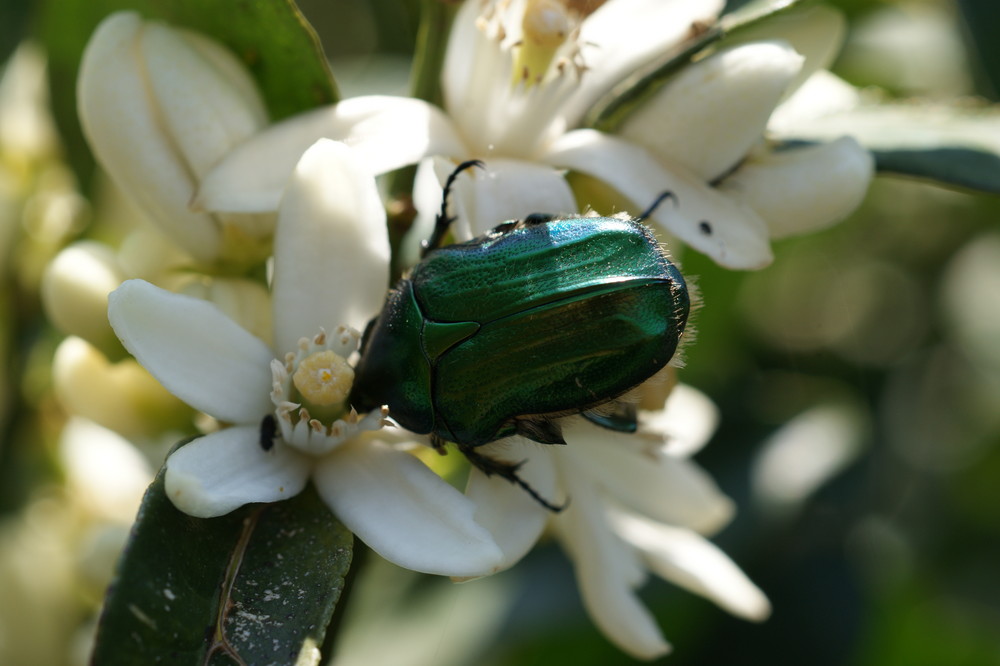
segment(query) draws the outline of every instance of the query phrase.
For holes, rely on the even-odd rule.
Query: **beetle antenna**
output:
[[[459,449],[471,463],[489,477],[495,474],[518,486],[528,493],[539,504],[553,513],[558,513],[564,510],[569,504],[568,500],[561,505],[555,505],[543,497],[529,484],[516,473],[523,463],[513,464],[499,461],[477,452],[474,447],[459,445]]]
[[[422,243],[422,250],[421,257],[425,256],[428,252],[439,247],[455,218],[448,216],[447,211],[448,200],[455,181],[462,172],[473,167],[485,168],[485,164],[479,160],[468,160],[459,164],[448,177],[443,188],[441,208],[435,219],[435,228],[430,238]]]
[[[642,222],[649,218],[656,209],[667,199],[672,199],[676,204],[678,201],[677,197],[670,191],[665,191],[660,194],[657,197],[647,209],[634,220],[638,222]]]

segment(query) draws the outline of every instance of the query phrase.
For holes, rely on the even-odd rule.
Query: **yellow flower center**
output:
[[[528,87],[541,82],[547,72],[558,49],[567,39],[572,31],[574,22],[562,0],[529,0],[522,21],[523,37],[518,49],[513,71],[513,84],[523,81]]]
[[[305,402],[315,407],[341,406],[346,401],[354,380],[354,371],[343,357],[329,350],[323,350],[311,354],[300,362],[292,377],[293,383]]]

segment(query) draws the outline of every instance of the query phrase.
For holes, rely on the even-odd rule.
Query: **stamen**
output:
[[[283,361],[272,360],[272,400],[282,441],[304,452],[316,455],[324,455],[343,443],[368,431],[373,431],[390,424],[387,420],[387,409],[374,410],[362,416],[346,404],[355,373],[345,359],[357,350],[361,335],[351,327],[339,326],[331,334],[322,329],[316,335],[298,340],[296,351],[286,354]]]

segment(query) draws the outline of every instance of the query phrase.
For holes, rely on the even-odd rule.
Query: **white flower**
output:
[[[438,155],[422,164],[414,196],[423,223],[415,228],[421,238],[439,203],[441,184],[457,159],[486,159],[486,173],[471,172],[456,183],[457,237],[477,235],[503,221],[534,212],[572,213],[577,206],[564,174],[567,169],[594,177],[623,195],[635,210],[642,210],[666,189],[676,194],[676,204],[659,208],[651,218],[674,235],[730,268],[759,268],[771,260],[769,237],[818,228],[844,216],[858,204],[872,175],[872,157],[852,139],[842,139],[831,152],[818,148],[775,154],[762,139],[770,114],[785,95],[815,68],[785,42],[758,42],[734,46],[688,66],[624,123],[619,137],[583,128],[584,115],[598,99],[638,67],[662,57],[691,36],[694,26],[713,22],[724,5],[720,0],[608,0],[586,15],[557,0],[517,0],[494,2],[467,1],[460,10],[453,26],[442,77],[444,112],[419,100],[362,96],[285,121],[245,143],[204,178],[197,200],[205,209],[244,212],[274,210],[287,172],[303,149],[319,136],[342,139],[357,148],[373,171],[380,173]],[[842,25],[837,14],[819,16],[835,34]],[[832,49],[814,49],[816,58],[832,59]],[[801,203],[819,198],[813,209]],[[799,177],[786,179],[791,168]]]
[[[173,29],[157,22],[145,22],[134,12],[119,12],[105,19],[96,30],[83,54],[77,91],[80,121],[95,156],[119,187],[177,243],[199,262],[214,262],[224,258],[240,259],[239,253],[259,244],[258,237],[270,235],[274,217],[212,215],[189,208],[198,179],[226,153],[266,124],[267,116],[263,101],[244,65],[221,45],[197,33]]]
[[[463,576],[481,575],[495,570],[501,555],[489,533],[473,519],[474,504],[411,455],[389,445],[377,432],[383,416],[379,411],[362,418],[343,406],[353,373],[345,360],[355,350],[359,329],[382,306],[388,274],[389,250],[384,211],[373,181],[346,146],[323,140],[305,153],[291,178],[280,208],[276,233],[272,307],[274,334],[273,349],[238,325],[210,303],[165,291],[137,279],[126,282],[110,296],[109,314],[113,327],[128,350],[175,395],[231,427],[206,435],[179,449],[167,459],[166,490],[179,509],[199,517],[222,515],[246,503],[275,501],[296,495],[310,479],[337,517],[374,550],[400,566],[424,572]],[[262,420],[267,414],[276,418],[278,438],[261,443]]]
[[[504,553],[504,565],[512,565],[530,549],[548,523],[573,560],[585,607],[603,632],[621,648],[637,658],[650,659],[667,653],[671,648],[634,591],[651,572],[710,599],[732,613],[753,620],[764,620],[771,611],[767,600],[730,559],[701,535],[714,533],[730,520],[734,507],[705,472],[688,458],[708,440],[717,421],[714,405],[696,390],[680,385],[675,388],[661,413],[641,412],[640,434],[628,435],[602,430],[580,419],[563,422],[567,446],[540,446],[514,438],[489,445],[483,452],[511,462],[527,461],[518,472],[540,495],[554,502],[569,502],[560,514],[551,514],[520,489],[474,470],[466,493],[480,506],[475,518],[490,529]]]

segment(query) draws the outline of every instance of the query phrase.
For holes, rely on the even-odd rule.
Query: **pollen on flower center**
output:
[[[310,355],[299,363],[293,375],[293,384],[305,400],[314,405],[329,406],[342,404],[348,397],[354,379],[354,371],[343,357],[330,350],[323,350]]]

